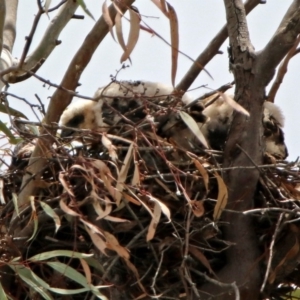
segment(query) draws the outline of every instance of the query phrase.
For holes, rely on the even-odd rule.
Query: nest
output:
[[[3,202],[1,217],[2,231],[0,255],[2,262],[10,266],[14,259],[52,287],[64,290],[82,289],[82,284],[67,273],[51,267],[51,263],[58,263],[82,274],[94,287],[104,286],[98,293],[110,299],[150,299],[150,295],[166,299],[190,299],[188,295],[197,295],[206,281],[217,280],[216,273],[226,265],[225,250],[232,246],[223,234],[222,212],[226,207],[227,188],[222,178],[222,151],[205,151],[197,139],[189,141],[189,149],[184,148],[171,137],[159,135],[155,122],[148,118],[149,112],[133,123],[124,118],[106,134],[86,131],[78,132],[75,147],[68,138],[62,139],[53,149],[38,185],[38,192],[31,200],[31,205],[19,211],[19,218],[12,218],[16,211],[15,200],[20,190],[21,180],[26,170],[29,155],[23,153],[2,176],[3,190],[2,196]],[[298,223],[300,190],[299,185],[299,164],[282,161],[252,168],[259,168],[261,174],[256,193],[253,210],[243,213],[251,215],[262,255],[259,260],[265,281],[265,297],[276,299],[292,290],[294,285],[300,286],[298,266],[300,229]],[[20,268],[14,267],[10,275],[11,280],[18,282],[17,289],[10,290],[11,296],[24,300],[33,290],[35,294],[40,293],[25,280]],[[81,299],[93,294],[100,297],[90,286],[86,290],[72,295],[72,299]],[[164,110],[164,116],[177,120],[176,109]],[[62,299],[58,292],[47,289],[54,299]],[[176,130],[187,130],[179,121]],[[21,228],[17,236],[13,235],[17,227]],[[73,258],[65,253],[76,253]],[[51,251],[55,253],[54,257],[50,255]]]

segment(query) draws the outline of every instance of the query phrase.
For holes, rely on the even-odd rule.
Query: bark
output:
[[[16,22],[17,16],[18,0],[5,0],[6,4],[6,11],[4,28],[3,35],[3,46],[4,46],[10,51],[8,52],[12,52],[13,46],[15,41],[16,33]]]
[[[277,66],[294,44],[300,29],[300,1],[296,0],[292,3],[277,31],[261,53],[255,53],[249,37],[246,19],[246,15],[242,1],[238,0],[224,0],[226,11],[231,53],[230,62],[230,67],[234,75],[236,84],[235,99],[250,112],[250,118],[235,112],[224,154],[224,167],[248,166],[261,164],[263,156],[262,125],[262,108],[265,96],[265,88],[272,78]],[[255,169],[236,169],[226,172],[224,177],[228,190],[228,201],[227,210],[223,215],[223,220],[228,224],[225,228],[225,239],[235,244],[227,252],[227,264],[218,275],[219,281],[229,283],[236,282],[240,290],[241,299],[259,299],[260,287],[262,280],[259,266],[257,262],[260,255],[252,222],[250,218],[239,213],[252,207],[254,194],[259,177],[259,172]],[[219,286],[209,284],[203,287],[203,291],[213,295],[212,299],[235,299],[233,290],[224,289]],[[205,299],[211,299],[206,293]]]
[[[197,78],[203,69],[210,61],[213,57],[219,53],[220,48],[227,38],[228,34],[227,25],[224,26],[211,41],[201,54],[197,58],[180,82],[176,87],[177,90],[187,91],[193,83],[196,78]],[[246,14],[248,14],[259,4],[263,2],[259,0],[247,0],[245,6]]]

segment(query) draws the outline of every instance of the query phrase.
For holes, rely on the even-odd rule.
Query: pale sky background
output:
[[[207,45],[225,23],[225,12],[223,0],[168,0],[178,14],[180,33],[180,50],[195,59]],[[171,85],[171,62],[170,49],[162,40],[145,32],[141,32],[139,41],[131,56],[133,65],[119,73],[118,79],[127,80],[143,80],[163,82]],[[275,101],[282,109],[286,118],[285,130],[286,142],[290,153],[289,160],[295,160],[300,153],[299,149],[300,143],[299,135],[300,117],[298,112],[300,88],[300,56],[298,55],[291,60],[288,72]],[[71,20],[64,30],[59,38],[62,42],[54,51],[39,70],[37,74],[54,83],[59,84],[73,56],[89,31],[94,24],[93,20],[85,15],[85,20]],[[121,48],[108,34],[97,50],[91,62],[82,75],[80,82],[82,84],[77,90],[81,95],[92,96],[96,89],[109,83],[111,73],[113,76],[120,67]],[[266,4],[260,5],[249,15],[248,20],[251,40],[256,50],[262,49],[275,31],[292,0],[268,0]],[[191,88],[207,84],[209,88],[214,89],[234,79],[228,70],[227,40],[221,48],[224,54],[216,56],[206,67],[214,79],[212,80],[203,71]],[[38,10],[36,1],[20,0],[18,14],[17,37],[13,52],[14,57],[20,58],[25,42],[25,37],[29,34],[35,14]],[[150,0],[136,0],[135,5],[143,16],[143,20],[169,41],[169,28],[168,21]],[[34,94],[38,94],[46,106],[55,89],[47,87],[36,79],[32,78],[23,82],[11,86],[8,91],[25,98],[32,103],[37,103]],[[50,22],[47,16],[43,15],[29,53],[31,53]],[[176,84],[180,81],[191,65],[191,61],[180,55]],[[28,115],[31,120],[35,119],[30,109],[25,103],[10,97],[10,105]],[[86,4],[96,19],[101,15],[102,0],[85,0]],[[190,93],[196,97],[202,95],[207,90],[202,88]],[[76,14],[84,14],[79,7]],[[55,12],[50,14],[50,19],[55,16]],[[56,4],[60,1],[53,0],[52,5]]]

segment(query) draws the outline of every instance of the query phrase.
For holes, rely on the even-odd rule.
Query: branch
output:
[[[278,70],[276,78],[272,86],[268,95],[267,100],[271,102],[274,102],[274,100],[284,77],[288,70],[288,65],[291,58],[298,53],[297,50],[297,46],[299,45],[300,39],[300,34],[293,46],[288,53],[280,65]]]
[[[186,74],[181,81],[176,87],[177,90],[187,91],[193,83],[194,81],[203,69],[212,58],[219,53],[219,49],[224,42],[228,36],[227,25],[224,25],[222,29],[219,32],[212,40],[205,49],[198,57]],[[249,14],[257,5],[262,2],[259,0],[248,0],[245,5],[246,14]]]
[[[0,3],[0,53],[1,55],[0,72],[2,72],[8,68],[12,67],[14,61],[11,53],[13,45],[15,40],[16,30],[16,17],[18,0],[1,0]],[[0,90],[2,90],[5,84],[1,77],[0,80]]]
[[[224,0],[228,29],[230,48],[230,66],[235,78],[236,87],[235,98],[242,106],[250,112],[250,118],[238,113],[234,114],[227,142],[225,146],[223,168],[241,166],[256,166],[262,164],[261,127],[262,109],[264,93],[263,89],[257,90],[253,84],[252,68],[255,57],[254,49],[251,43],[248,30],[245,8],[241,0]],[[255,262],[260,255],[251,217],[238,213],[252,208],[253,198],[260,172],[256,169],[231,169],[224,173],[224,178],[228,191],[228,202],[226,208],[222,215],[223,223],[228,224],[224,229],[225,239],[234,244],[226,251],[227,263],[217,275],[221,282],[235,282],[240,289],[241,299],[249,300],[259,298],[259,291],[261,280],[259,265]],[[207,283],[201,290],[213,295],[223,295],[215,299],[234,299],[232,293],[229,288],[220,287]]]
[[[6,11],[4,28],[3,35],[3,46],[5,46],[5,48],[11,52],[13,48],[15,40],[16,34],[16,22],[17,16],[18,0],[5,0],[6,4]]]
[[[37,71],[36,66],[40,67],[52,52],[57,45],[57,40],[61,32],[70,20],[74,14],[78,7],[78,3],[75,1],[68,1],[62,5],[58,12],[56,16],[50,23],[46,31],[39,44],[34,51],[25,58],[29,49],[33,35],[36,29],[37,24],[40,16],[43,12],[39,11],[37,15],[30,34],[28,38],[24,49],[23,54],[18,67],[14,70],[7,70],[7,72],[14,71],[9,75],[8,82],[13,83],[18,82],[26,78],[27,80],[28,76],[24,76],[26,73],[26,71]],[[19,70],[21,66],[22,70]]]
[[[68,90],[75,91],[82,73],[90,61],[95,51],[106,35],[109,31],[109,28],[102,15],[87,36],[79,49],[73,58],[60,85],[61,86]],[[41,131],[41,136],[30,159],[27,174],[23,177],[21,191],[18,200],[19,206],[22,206],[28,203],[29,196],[35,195],[36,181],[39,180],[41,171],[47,163],[46,159],[48,150],[51,146],[53,139],[52,135],[55,135],[57,129],[49,130],[44,127]],[[44,123],[50,125],[53,123],[57,123],[62,113],[70,103],[73,96],[64,90],[60,89],[57,89],[51,99],[44,121]],[[127,0],[122,2],[123,3],[122,7],[119,7],[124,13],[135,0]],[[109,12],[112,20],[115,20],[116,11],[113,5],[110,5]],[[35,177],[31,178],[34,173]]]
[[[3,40],[4,26],[4,22],[6,14],[6,4],[5,0],[0,0],[0,53],[2,52],[3,44]]]
[[[274,75],[276,67],[277,67],[284,57],[293,46],[300,31],[300,0],[294,0],[290,6],[282,21],[274,35],[269,42],[258,56],[257,61],[256,67],[253,71],[258,74],[257,79],[261,80],[261,84],[265,86],[268,84]]]

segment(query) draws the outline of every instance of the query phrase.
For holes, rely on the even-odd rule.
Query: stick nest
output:
[[[201,286],[212,279],[218,281],[216,274],[226,263],[226,248],[235,246],[224,237],[223,230],[226,225],[222,220],[222,212],[226,209],[227,189],[222,177],[226,170],[222,168],[222,152],[206,151],[196,140],[188,151],[171,137],[159,135],[154,121],[149,119],[149,115],[133,124],[125,118],[106,134],[86,131],[78,132],[76,147],[68,137],[59,141],[45,156],[45,166],[40,180],[36,180],[37,192],[32,198],[28,206],[19,208],[18,217],[12,217],[16,210],[16,201],[26,169],[30,152],[36,140],[26,141],[27,151],[19,151],[9,169],[2,174],[1,212],[2,232],[0,254],[3,264],[10,266],[18,256],[19,262],[28,268],[52,287],[68,290],[82,288],[78,281],[50,268],[46,262],[59,262],[73,268],[85,276],[93,286],[109,285],[100,292],[109,299],[150,299],[150,295],[166,299],[192,299],[190,295],[199,295]],[[252,211],[244,212],[253,218],[253,226],[262,255],[256,260],[261,266],[262,276],[265,280],[264,296],[276,299],[292,290],[292,284],[300,285],[298,266],[300,251],[299,203],[300,193],[298,163],[278,162],[266,157],[266,165],[252,167],[260,170],[260,179],[258,183]],[[15,291],[10,291],[12,296],[24,299],[30,292],[30,285],[21,278],[19,269],[10,275],[13,280],[19,282]],[[85,262],[60,254],[64,250],[94,255]],[[56,256],[42,261],[31,259],[34,255],[46,253],[56,250]],[[88,290],[81,293],[72,295],[72,299],[82,299],[93,292]],[[174,109],[163,112],[174,119]],[[53,299],[61,299],[57,293],[50,291]],[[181,123],[177,135],[185,130]]]

